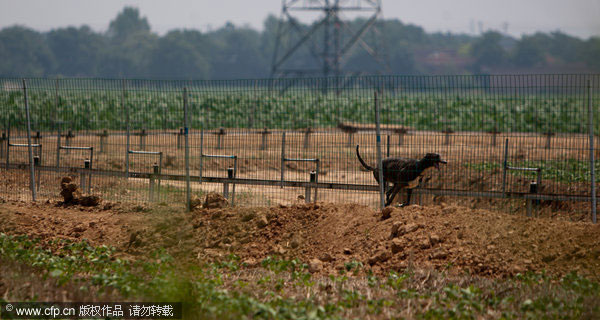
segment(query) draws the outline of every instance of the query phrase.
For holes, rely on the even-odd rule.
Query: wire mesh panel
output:
[[[0,108],[2,108],[0,118],[2,129],[0,137],[0,173],[2,177],[0,185],[0,191],[6,198],[16,200],[31,200],[29,162],[27,145],[27,126],[25,114],[25,106],[23,86],[21,79],[3,79],[2,84],[2,89],[0,96],[3,102]]]
[[[2,179],[0,192],[5,199],[30,199],[28,145],[23,83],[26,87],[31,113],[31,145],[36,163],[36,185],[40,199],[59,199],[61,177],[67,176],[86,185],[87,192],[99,194],[105,199],[129,202],[163,202],[184,205],[186,200],[186,162],[189,167],[190,192],[200,197],[209,192],[224,193],[234,205],[269,205],[311,201],[352,202],[378,206],[377,182],[373,173],[365,169],[357,159],[357,148],[368,166],[377,167],[375,108],[376,92],[381,114],[382,156],[421,159],[428,153],[436,153],[449,162],[423,177],[415,192],[437,196],[509,197],[521,198],[534,193],[549,200],[590,200],[589,105],[598,113],[599,75],[508,75],[503,76],[388,76],[220,81],[174,81],[103,79],[12,79],[2,79],[0,124],[2,129],[0,156]],[[593,121],[594,131],[599,132],[598,123]]]

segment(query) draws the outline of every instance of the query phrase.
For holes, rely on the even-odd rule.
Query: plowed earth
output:
[[[260,208],[195,209],[191,214],[165,208],[128,207],[119,204],[105,203],[97,207],[66,206],[53,203],[0,202],[0,232],[11,234],[26,234],[44,241],[59,238],[77,240],[86,239],[95,245],[114,245],[124,257],[140,254],[158,248],[165,248],[183,261],[195,263],[223,259],[231,253],[238,255],[250,268],[268,256],[278,256],[289,259],[296,258],[311,264],[311,271],[323,274],[334,273],[350,264],[359,262],[377,274],[383,274],[393,270],[401,271],[407,268],[433,268],[450,272],[463,272],[492,277],[502,277],[531,270],[559,274],[563,274],[573,271],[596,278],[600,269],[600,227],[586,222],[572,222],[541,218],[530,218],[444,204],[423,207],[414,205],[403,208],[388,209],[389,219],[382,220],[382,213],[364,206],[351,204],[343,205],[322,203]],[[392,235],[392,228],[398,230]]]

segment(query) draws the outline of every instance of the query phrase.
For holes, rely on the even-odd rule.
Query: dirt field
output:
[[[405,135],[400,146],[398,135],[392,134],[390,138],[390,156],[418,157],[431,150],[439,153],[450,162],[434,175],[423,187],[449,190],[498,192],[502,190],[504,139],[509,138],[509,163],[518,164],[524,161],[543,160],[554,169],[543,176],[539,192],[545,194],[574,195],[589,195],[589,185],[586,181],[587,138],[583,135],[553,135],[550,148],[546,148],[546,136],[520,133],[503,133],[496,136],[496,145],[492,146],[492,135],[487,133],[458,132],[451,135],[447,145],[444,133],[417,131]],[[319,182],[355,184],[375,184],[372,174],[362,170],[356,158],[354,146],[360,143],[362,156],[371,164],[376,160],[375,138],[373,132],[360,132],[352,136],[335,129],[317,129],[310,136],[308,148],[304,150],[305,134],[301,132],[286,132],[286,158],[320,158]],[[266,137],[265,149],[261,151],[262,137],[259,130],[226,129],[227,134],[221,137],[221,149],[218,142],[219,136],[210,132],[205,133],[203,153],[223,155],[235,154],[238,158],[237,178],[280,180],[281,170],[281,131],[273,130]],[[106,140],[104,151],[100,152],[100,138],[92,133],[77,133],[68,143],[72,146],[93,146],[95,151],[93,168],[125,172],[126,139],[123,132],[113,132]],[[93,176],[92,192],[101,194],[104,198],[116,201],[142,203],[150,202],[148,181],[108,176]],[[236,203],[251,206],[291,205],[299,196],[304,194],[304,189],[237,185]],[[164,152],[162,173],[184,175],[184,148],[177,148],[177,135],[148,130],[144,142],[146,151],[160,151]],[[7,171],[0,167],[0,174],[4,177],[0,192],[6,199],[19,200],[29,199],[27,166],[21,169]],[[377,194],[370,192],[350,192],[331,190],[319,190],[319,200],[340,203],[354,202],[376,208],[378,201]],[[581,220],[589,209],[589,203],[547,201],[542,204],[541,211],[544,216],[566,215],[569,220]],[[451,203],[458,203],[472,208],[501,209],[505,212],[525,214],[525,203],[484,199],[453,199]],[[63,175],[53,172],[41,172],[38,193],[41,199],[55,199],[59,191],[58,182]],[[184,203],[184,182],[163,181],[161,195],[155,198],[155,202]],[[314,163],[285,162],[285,180],[308,181],[310,171],[315,169]],[[204,158],[203,176],[226,177],[226,169],[233,166],[233,160]],[[42,138],[34,143],[43,143],[42,165],[52,166],[56,160],[56,136],[51,133],[42,133]],[[507,175],[507,192],[528,192],[532,176],[513,171]],[[152,172],[152,164],[157,163],[157,156],[143,155],[130,155],[130,170],[134,172]],[[190,136],[191,174],[198,175],[200,168],[200,134],[194,130]],[[74,150],[68,152],[64,149],[61,153],[61,166],[82,167],[88,151]],[[26,148],[11,148],[10,163],[28,163]],[[222,191],[222,184],[192,184],[192,192]],[[430,197],[414,198],[417,204],[437,204],[450,198]],[[140,136],[132,135],[140,130],[132,130],[131,150],[142,150]],[[23,132],[13,132],[13,143],[26,143]],[[384,135],[384,153],[387,153],[387,141]],[[577,167],[569,168],[569,161],[574,161]],[[78,175],[71,176],[79,182]],[[66,144],[64,136],[60,144]]]
[[[9,234],[24,234],[47,241],[55,238],[87,239],[94,245],[114,245],[124,259],[162,247],[182,261],[195,262],[225,259],[231,252],[237,255],[251,268],[268,256],[278,256],[310,262],[314,273],[333,274],[348,264],[360,263],[377,274],[384,274],[391,270],[402,271],[407,268],[430,268],[451,273],[468,273],[490,277],[504,277],[529,270],[554,274],[563,274],[573,271],[597,279],[600,265],[600,226],[582,222],[569,222],[543,218],[535,219],[442,203],[429,206],[414,205],[390,210],[391,217],[382,221],[381,212],[357,204],[341,205],[324,203],[255,208],[197,209],[190,213],[162,206],[129,206],[106,202],[97,207],[63,206],[55,202],[42,203],[6,202],[0,203],[0,231]],[[393,225],[398,230],[392,237]]]

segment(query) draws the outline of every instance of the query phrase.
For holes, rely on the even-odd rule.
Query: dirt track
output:
[[[380,213],[362,205],[304,204],[266,208],[249,208],[199,209],[190,214],[167,208],[150,209],[139,206],[127,207],[108,203],[95,208],[63,207],[53,203],[35,204],[10,202],[0,204],[0,232],[12,234],[25,234],[47,240],[56,238],[85,239],[96,245],[105,244],[115,246],[125,257],[163,247],[183,261],[195,263],[226,258],[229,253],[235,253],[251,267],[269,255],[300,259],[307,262],[319,259],[315,271],[323,274],[335,273],[347,263],[357,261],[379,274],[412,267],[464,272],[487,276],[500,277],[530,270],[561,274],[574,271],[597,278],[600,265],[600,226],[586,223],[527,218],[488,211],[443,204],[424,207],[414,205],[406,208],[392,210],[390,219],[381,220]],[[393,240],[389,239],[394,222],[400,227],[399,235]]]

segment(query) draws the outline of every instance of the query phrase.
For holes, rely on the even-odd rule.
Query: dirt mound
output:
[[[77,184],[74,183],[70,177],[63,177],[60,184],[61,188],[60,194],[64,200],[63,204],[78,204],[84,206],[97,206],[101,201],[101,197],[94,195],[88,195],[84,196],[79,189]]]
[[[521,273],[529,270],[563,274],[573,271],[596,278],[600,269],[600,226],[589,223],[561,221],[543,218],[538,219],[443,204],[425,207],[413,205],[403,208],[388,209],[389,219],[382,220],[381,212],[356,204],[339,205],[318,203],[266,208],[229,207],[216,209],[196,209],[191,214],[161,206],[157,212],[141,206],[128,207],[108,205],[95,207],[65,206],[58,207],[53,204],[15,202],[0,204],[0,231],[12,234],[25,234],[42,239],[69,238],[74,240],[85,238],[97,245],[105,244],[115,246],[130,255],[160,247],[177,254],[177,258],[194,262],[223,259],[233,252],[250,266],[258,265],[268,255],[291,259],[297,258],[311,265],[311,273],[331,274],[359,263],[378,274],[385,274],[391,270],[402,271],[413,266],[417,268],[431,268],[451,272],[466,272],[479,275],[498,277]]]
[[[259,261],[268,255],[278,255],[288,258],[299,258],[305,262],[317,259],[323,263],[317,269],[332,273],[354,261],[371,267],[374,272],[385,273],[391,270],[401,271],[410,266],[426,267],[491,276],[504,276],[531,270],[562,274],[572,271],[595,275],[600,263],[600,239],[596,236],[600,231],[600,227],[585,223],[535,219],[461,207],[441,205],[427,207],[413,206],[392,209],[389,219],[381,220],[381,213],[359,205],[305,204],[262,209],[236,208],[197,211],[193,217],[198,255],[206,258],[220,257],[232,252],[241,256],[242,260]]]
[[[54,239],[68,239],[76,241],[84,239],[95,245],[107,245],[122,247],[126,245],[131,233],[136,230],[148,220],[144,215],[134,213],[133,210],[123,209],[115,204],[108,203],[104,206],[89,207],[77,206],[57,206],[53,203],[36,203],[8,202],[0,205],[0,231],[9,234],[25,234],[46,241]],[[128,214],[122,214],[125,210]]]
[[[205,196],[204,201],[202,205],[203,208],[212,209],[219,208],[223,208],[228,206],[228,200],[220,194],[215,192],[210,192]]]

